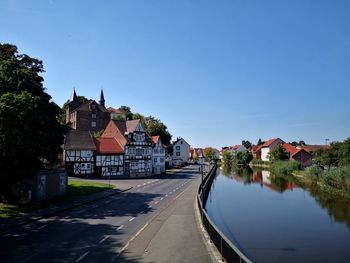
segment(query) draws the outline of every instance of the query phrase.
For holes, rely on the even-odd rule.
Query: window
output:
[[[180,150],[180,146],[176,146],[176,150]]]
[[[91,124],[92,129],[93,128],[96,127],[96,121],[92,121]]]
[[[96,119],[96,114],[94,112],[92,115],[93,120],[94,119]]]
[[[157,158],[154,158],[154,162],[157,163]]]
[[[164,158],[160,158],[160,162],[163,163],[164,162]]]
[[[176,152],[176,156],[180,156],[180,152]]]

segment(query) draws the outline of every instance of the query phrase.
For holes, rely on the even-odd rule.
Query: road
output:
[[[186,261],[190,262],[194,259],[201,259],[201,262],[210,262],[203,242],[198,237],[198,230],[193,223],[193,206],[195,194],[200,181],[197,166],[191,166],[176,174],[153,179],[123,180],[123,183],[133,184],[134,188],[127,192],[119,194],[63,212],[53,217],[40,220],[32,224],[20,227],[4,234],[0,238],[0,262],[153,262]],[[159,242],[163,243],[169,254],[180,254],[179,257],[167,260],[162,254],[156,254],[162,246]],[[188,242],[194,238],[193,251],[189,253],[185,251],[176,251],[184,245],[189,246]],[[187,241],[182,242],[181,238],[185,237]],[[149,249],[151,253],[145,254]],[[191,234],[187,238],[186,233]],[[181,236],[182,230],[185,234]]]

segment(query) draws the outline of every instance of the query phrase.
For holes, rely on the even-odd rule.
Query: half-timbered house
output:
[[[124,151],[124,170],[125,176],[130,177],[147,177],[152,176],[152,142],[141,123],[140,120],[136,120],[120,121],[111,120],[108,124],[101,137],[109,138],[114,137],[122,147]]]
[[[101,137],[99,138],[95,138],[96,152],[96,163],[95,172],[97,176],[106,177],[124,177],[124,152],[121,146],[115,138],[107,138]]]
[[[69,175],[88,175],[94,173],[94,166],[95,162],[94,155],[96,148],[93,137],[89,131],[74,130],[70,130],[66,135],[64,146],[64,161],[66,169]]]

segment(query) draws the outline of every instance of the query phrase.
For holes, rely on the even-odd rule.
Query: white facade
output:
[[[179,138],[173,145],[173,150],[172,161],[173,163],[178,161],[178,160],[182,162],[188,162],[189,158],[190,149],[190,145],[182,138]]]
[[[271,151],[277,146],[280,144],[284,143],[283,142],[281,139],[278,138],[272,142],[269,146],[263,147],[261,149],[261,160],[264,161],[269,161],[269,155],[270,151]]]
[[[64,154],[65,158],[65,160],[64,158],[65,164],[70,164],[69,163],[73,165],[72,169],[73,167],[72,173],[75,175],[81,175],[92,174],[94,171],[94,155],[92,150],[65,150]]]
[[[154,175],[161,174],[165,172],[165,148],[164,148],[160,138],[155,143],[155,144],[153,148],[153,173]]]
[[[122,176],[124,171],[123,162],[123,155],[120,155],[111,154],[107,155],[96,155],[96,167],[101,167],[101,175],[102,177],[115,176]]]

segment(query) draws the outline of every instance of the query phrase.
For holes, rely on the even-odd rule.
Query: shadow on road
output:
[[[131,233],[126,233],[126,228],[118,229],[121,226],[116,223],[122,217],[132,217],[144,213],[149,213],[153,209],[147,204],[160,195],[144,193],[135,193],[134,192],[115,196],[105,199],[64,212],[54,217],[42,220],[26,226],[21,226],[6,233],[0,237],[0,254],[1,262],[74,262],[82,257],[81,262],[87,261],[92,262],[113,262],[118,255],[118,262],[140,262],[137,258],[124,257],[122,253],[119,257],[118,253],[124,244],[120,241],[124,236],[124,242]],[[124,218],[125,224],[128,224],[128,218]]]

